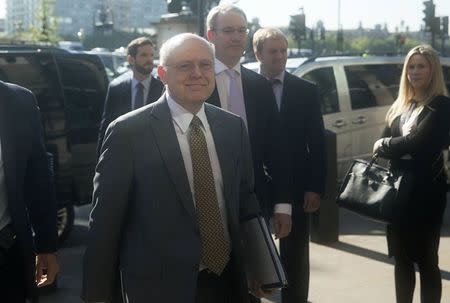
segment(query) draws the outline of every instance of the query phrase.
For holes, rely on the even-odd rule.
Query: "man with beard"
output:
[[[106,130],[109,124],[118,117],[132,110],[139,108],[144,105],[152,103],[157,100],[162,95],[163,87],[163,83],[150,75],[153,69],[154,45],[150,39],[145,37],[140,37],[130,42],[127,48],[128,55],[127,60],[133,70],[113,80],[109,86],[104,106],[104,110],[100,127],[97,150],[98,157],[100,156],[100,152]]]

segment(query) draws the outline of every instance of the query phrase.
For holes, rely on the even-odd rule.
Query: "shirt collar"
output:
[[[282,72],[273,78],[273,79],[277,79],[281,81],[281,84],[283,84],[285,75],[285,71],[282,71]],[[267,76],[262,73],[261,67],[259,67],[258,73],[262,75],[267,79],[269,80],[271,79],[267,77]]]
[[[215,74],[217,75],[229,69],[226,65],[216,58],[215,59]],[[241,67],[240,63],[237,63],[232,69],[236,71],[238,75],[241,75]]]
[[[178,103],[166,92],[166,97],[167,101],[171,114],[172,118],[177,125],[179,127],[183,134],[186,133],[194,116],[191,112],[188,111]],[[202,123],[205,130],[208,124],[204,108],[204,103],[201,108],[196,115],[200,119]]]
[[[143,81],[138,81],[136,78],[132,77],[132,87],[135,88],[136,88],[136,85],[140,82],[143,84],[145,90],[149,90],[151,79],[152,77],[150,76],[146,78]]]

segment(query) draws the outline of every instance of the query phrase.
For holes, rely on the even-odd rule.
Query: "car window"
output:
[[[32,91],[36,97],[41,112],[41,116],[45,133],[48,140],[56,139],[64,135],[64,110],[62,93],[58,81],[55,63],[51,54],[25,54],[6,54],[0,57],[0,79],[3,81],[13,83],[24,87]]]
[[[398,64],[375,64],[371,65],[353,65],[344,67],[348,84],[352,109],[360,109],[381,106],[391,105],[397,96],[401,73],[402,65]]]
[[[94,142],[96,139],[104,102],[108,80],[105,74],[103,65],[101,61],[98,57],[89,55],[72,56],[58,55],[56,59],[61,77],[62,86],[64,91],[66,104],[65,108],[66,112],[66,121],[71,143]]]
[[[301,77],[314,83],[318,86],[319,90],[319,94],[321,109],[323,115],[333,113],[339,112],[339,107],[338,98],[334,73],[332,67],[327,67],[323,68],[319,68],[311,71]]]

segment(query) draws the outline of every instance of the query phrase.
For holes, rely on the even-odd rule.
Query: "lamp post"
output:
[[[204,15],[204,0],[197,0],[198,20],[198,35],[202,37],[204,37]]]

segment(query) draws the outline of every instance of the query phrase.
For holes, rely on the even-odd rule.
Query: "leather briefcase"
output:
[[[397,204],[401,204],[399,192],[402,181],[403,174],[399,172],[394,172],[387,168],[376,164],[377,157],[375,154],[370,162],[364,160],[356,159],[351,166],[345,177],[342,185],[339,191],[336,202],[339,206],[371,219],[385,223],[392,223]]]

